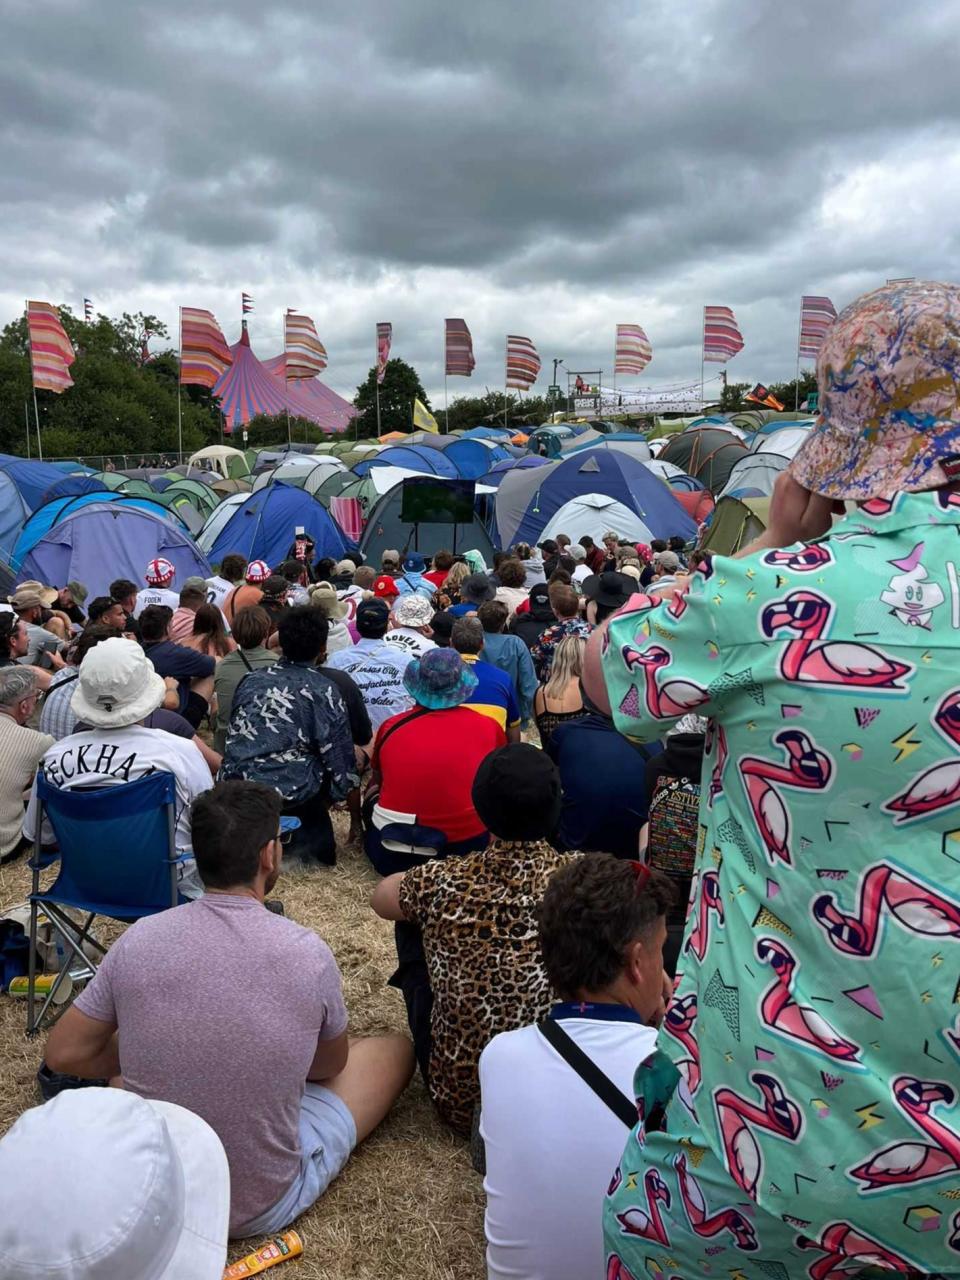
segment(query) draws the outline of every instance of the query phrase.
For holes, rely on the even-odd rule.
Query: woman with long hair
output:
[[[217,606],[207,603],[200,606],[195,613],[192,634],[183,641],[185,646],[216,659],[222,658],[236,649],[236,643],[227,633],[222,613]]]
[[[451,567],[446,576],[440,589],[440,594],[448,599],[450,604],[460,603],[460,588],[467,577],[471,576],[472,570],[467,562],[457,561]]]
[[[582,636],[570,635],[562,639],[555,649],[549,677],[537,690],[533,703],[534,717],[543,749],[548,750],[554,732],[559,725],[568,721],[581,718],[587,714],[582,698],[580,685],[586,641]]]

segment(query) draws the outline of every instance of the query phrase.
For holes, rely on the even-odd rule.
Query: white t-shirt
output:
[[[353,646],[328,656],[326,666],[348,672],[358,687],[363,697],[374,732],[389,717],[411,708],[415,704],[403,685],[402,676],[412,656],[378,639],[362,638]]]
[[[133,613],[133,618],[138,618],[145,608],[152,605],[160,605],[169,607],[175,611],[179,606],[179,593],[163,588],[148,586],[138,592]]]
[[[347,605],[348,612],[345,619],[352,622],[355,617],[358,605],[368,593],[361,588],[353,586],[337,591],[337,596],[339,600]]]
[[[179,851],[191,849],[190,806],[196,797],[212,787],[213,782],[208,765],[193,742],[161,730],[135,725],[117,730],[90,730],[73,734],[56,742],[44,755],[41,764],[48,781],[64,789],[117,785],[136,780],[158,770],[171,772],[176,779],[175,842]],[[198,896],[202,890],[194,863],[192,859],[182,865],[181,890],[188,896]],[[37,804],[35,783],[27,809],[23,832],[31,840],[35,837]]]
[[[572,581],[577,583],[581,583],[588,577],[592,576],[592,570],[584,563],[580,563],[573,571],[571,575]]]
[[[486,1227],[488,1280],[577,1280],[603,1275],[602,1208],[604,1197],[630,1131],[560,1056],[533,1025],[494,1036],[480,1057],[479,1068],[482,1102],[480,1133],[486,1146]],[[590,1015],[561,1018],[562,1028],[629,1098],[633,1098],[633,1072],[655,1047],[656,1031],[633,1020],[622,1006],[592,1006]]]
[[[399,649],[411,657],[422,657],[424,653],[436,647],[435,642],[413,628],[403,627],[398,627],[385,634],[384,639],[387,643]]]
[[[214,576],[206,580],[207,590],[207,602],[213,604],[222,609],[225,599],[235,587],[242,584],[230,582],[219,576]]]

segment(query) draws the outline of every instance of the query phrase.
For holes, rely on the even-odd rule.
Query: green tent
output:
[[[716,496],[723,490],[733,466],[749,451],[747,446],[740,438],[721,428],[712,426],[688,429],[672,437],[658,455],[659,459],[673,463],[695,478]]]
[[[214,492],[211,486],[199,481],[179,477],[176,482],[167,487],[162,496],[168,498],[184,497],[205,517],[213,511],[220,501],[220,496]]]
[[[765,530],[769,517],[770,498],[749,498],[741,499],[729,496],[719,500],[713,513],[705,539],[700,545],[700,550],[718,555],[733,555],[751,542]]]

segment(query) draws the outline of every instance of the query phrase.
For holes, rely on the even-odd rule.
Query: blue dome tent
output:
[[[90,503],[73,511],[50,528],[25,556],[17,574],[17,581],[32,579],[57,585],[76,580],[84,584],[92,597],[108,594],[110,583],[121,576],[136,582],[143,582],[145,569],[151,559],[161,556],[174,564],[178,583],[193,575],[210,577],[211,568],[192,539],[165,512],[162,516],[135,505],[136,499],[116,502]]]
[[[357,475],[365,475],[372,466],[391,465],[406,469],[453,479],[458,478],[459,473],[453,461],[447,457],[445,450],[417,445],[400,445],[388,446],[372,457],[359,462],[352,468]]]
[[[99,490],[94,492],[58,497],[38,507],[26,521],[10,556],[10,562],[16,572],[25,557],[50,529],[77,510],[90,505],[119,504],[138,507],[162,518],[182,531],[186,528],[175,512],[168,510],[153,500],[109,490]]]
[[[620,503],[639,517],[655,537],[683,536],[687,540],[696,536],[696,526],[670,491],[642,462],[614,449],[598,448],[566,456],[545,467],[515,470],[507,473],[499,487],[496,506],[496,528],[500,546],[508,547],[520,542],[535,544],[555,513],[572,499],[591,494],[598,494]]]
[[[29,513],[28,509],[12,477],[0,470],[0,555],[5,559],[9,559]]]
[[[316,544],[315,558],[331,557],[339,561],[345,551],[355,549],[355,544],[347,538],[322,503],[301,489],[277,481],[258,492],[247,494],[220,530],[208,553],[211,561],[218,564],[227,553],[235,552],[245,555],[248,560],[264,559],[273,567],[282,561],[293,543],[296,528],[301,525]]]
[[[0,454],[0,469],[11,477],[23,499],[28,512],[32,511],[41,504],[48,489],[63,477],[62,470],[51,464],[9,455]]]

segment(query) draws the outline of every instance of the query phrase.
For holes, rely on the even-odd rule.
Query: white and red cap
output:
[[[148,563],[145,574],[145,580],[149,586],[162,586],[172,580],[175,575],[175,568],[173,564],[164,558],[158,557]]]
[[[254,560],[249,563],[246,570],[246,582],[253,585],[258,585],[263,583],[272,575],[272,571],[268,563],[262,560]]]

